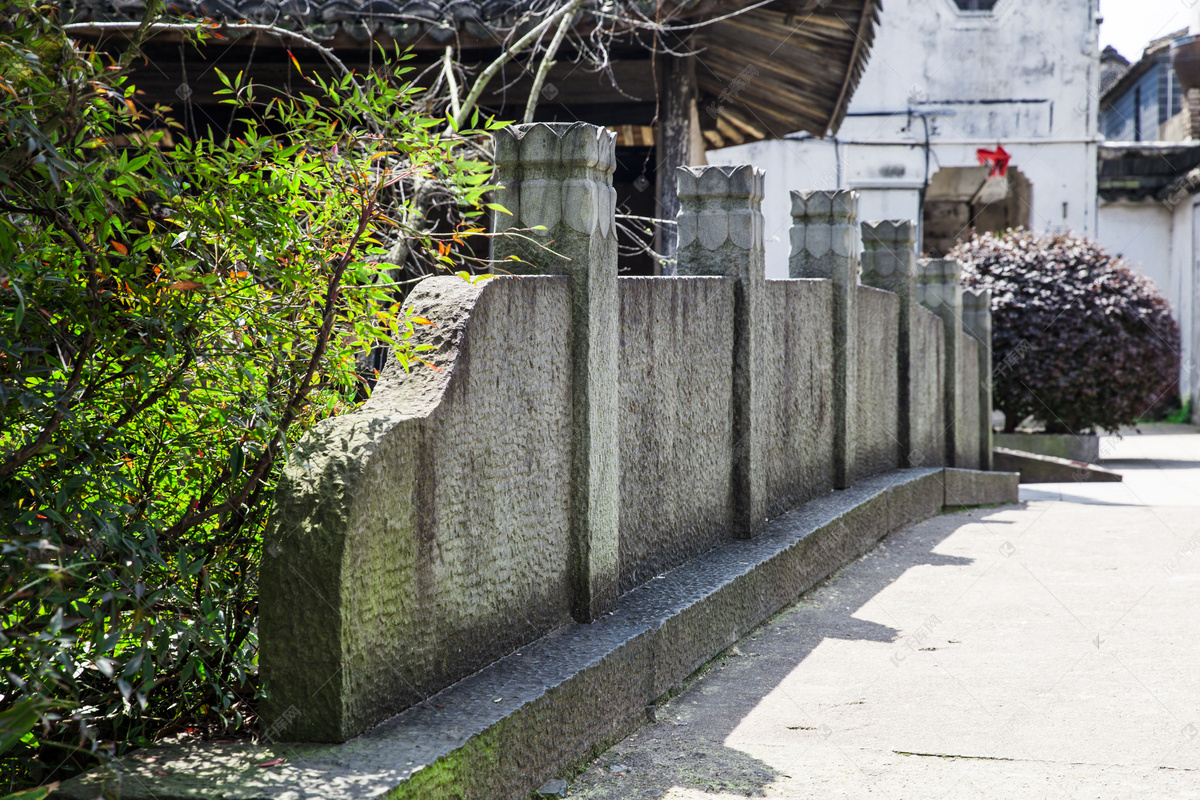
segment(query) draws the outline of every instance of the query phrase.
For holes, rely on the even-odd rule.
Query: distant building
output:
[[[767,225],[768,264],[785,265],[789,222],[788,190],[803,188],[847,188],[859,191],[863,219],[901,218],[918,221],[922,252],[942,254],[974,229],[997,230],[1023,225],[1038,231],[1067,230],[1095,233],[1100,62],[1097,0],[887,0],[869,61],[840,131],[823,139],[800,133],[782,140],[749,143],[706,153],[709,163],[752,163],[769,168],[764,208]],[[1011,156],[1011,167],[1003,178],[980,162],[980,151],[995,151],[999,146]]]
[[[1189,74],[1188,63],[1200,64],[1200,39],[1184,29],[1150,43],[1139,61],[1127,67],[1103,92],[1100,105],[1101,129],[1106,139],[1098,151],[1098,239],[1108,250],[1125,258],[1130,266],[1150,278],[1169,303],[1182,332],[1180,395],[1192,398],[1194,414],[1200,414],[1200,389],[1195,362],[1200,350],[1200,297],[1196,297],[1200,287],[1200,225],[1196,224],[1200,208],[1200,76],[1194,66]],[[1107,58],[1114,67],[1123,59],[1115,51]]]
[[[1125,63],[1124,72],[1106,88],[1103,78],[1112,67],[1105,65],[1102,55],[1101,82],[1101,133],[1106,141],[1169,141],[1184,138],[1182,129],[1167,129],[1183,111],[1183,91],[1171,65],[1171,41],[1188,35],[1187,28],[1151,42],[1138,62],[1132,66],[1111,47],[1105,49]]]
[[[1102,95],[1127,73],[1131,63],[1112,46],[1108,45],[1101,53],[1100,90]]]

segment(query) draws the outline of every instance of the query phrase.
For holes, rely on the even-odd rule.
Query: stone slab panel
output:
[[[763,460],[768,513],[772,518],[833,489],[834,443],[833,331],[831,326],[833,285],[830,281],[797,279],[766,281],[767,332],[762,363],[765,409],[761,423],[766,447]]]
[[[1017,503],[1019,499],[1019,475],[1015,472],[982,471],[952,468],[946,468],[943,473],[944,491],[944,506],[948,508],[996,505]]]
[[[732,363],[733,343],[733,279],[718,277],[683,277],[666,280],[659,278],[620,278],[619,285],[621,315],[619,410],[621,430],[620,588],[625,592],[731,538]]]
[[[857,354],[857,391],[855,404],[857,448],[856,468],[861,479],[901,467],[898,389],[899,297],[893,293],[865,286],[859,286],[857,303],[858,325]]]
[[[927,309],[919,306],[912,311],[913,331],[911,401],[911,421],[912,451],[909,462],[911,466],[940,466],[945,464],[943,384],[943,342],[944,334],[942,321]]]
[[[959,424],[955,426],[956,446],[956,457],[955,466],[964,469],[977,470],[981,468],[980,449],[980,419],[981,409],[979,399],[979,355],[980,343],[970,336],[965,335],[961,338],[958,356],[958,394]]]
[[[343,741],[570,621],[571,589],[570,539],[571,371],[568,349],[570,288],[566,277],[500,278],[476,287],[454,276],[426,280],[409,298],[414,309],[435,324],[418,327],[416,343],[435,346],[423,355],[439,369],[388,367],[370,401],[360,410],[319,425],[293,452],[279,490],[275,526],[265,542],[261,582],[261,665],[273,691],[263,708],[265,729],[289,717],[289,735],[307,741]]]
[[[919,478],[895,483],[889,490],[889,530],[893,531],[938,514],[942,507],[945,493],[940,468],[924,468]]]
[[[1100,437],[1095,434],[1076,435],[1072,434],[1018,433],[995,433],[993,439],[994,446],[1002,448],[1075,461],[1095,464],[1100,458]]]

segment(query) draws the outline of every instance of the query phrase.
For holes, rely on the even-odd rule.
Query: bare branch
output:
[[[554,58],[573,21],[574,13],[564,15],[544,55],[533,82],[525,109],[523,121],[527,124],[533,122],[534,113],[537,105],[537,100],[549,71],[555,63]]]
[[[582,0],[573,0],[568,4],[560,7],[507,48],[480,73],[463,103],[460,113],[454,117],[457,127],[462,127],[466,122],[487,85],[505,64],[539,38],[552,25],[565,15],[573,15],[582,4]]]
[[[456,120],[461,115],[461,106],[459,98],[459,89],[454,72],[453,57],[454,48],[453,45],[448,45],[445,49],[443,61],[443,69],[448,88],[452,114]]]

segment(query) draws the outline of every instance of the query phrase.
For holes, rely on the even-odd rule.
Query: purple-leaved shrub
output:
[[[964,263],[964,286],[992,290],[994,406],[1004,412],[1008,431],[1029,415],[1046,423],[1046,431],[1078,433],[1101,429],[1112,432],[1148,414],[1154,406],[1178,392],[1180,333],[1168,305],[1149,280],[1131,271],[1122,259],[1110,255],[1095,242],[1072,234],[1036,235],[1022,228],[999,234],[985,233],[959,245],[948,255]]]

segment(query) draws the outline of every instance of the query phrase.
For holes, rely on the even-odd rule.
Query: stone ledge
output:
[[[1093,463],[1071,460],[1001,447],[994,447],[994,463],[997,469],[1005,469],[1018,473],[1020,483],[1025,484],[1045,483],[1100,482],[1122,482],[1122,474],[1098,466]]]
[[[891,531],[940,512],[948,475],[970,471],[933,469],[896,470],[824,496],[767,523],[760,537],[727,543],[621,597],[616,610],[591,625],[569,625],[508,656],[343,745],[247,744],[167,746],[141,751],[125,759],[110,793],[129,800],[336,798],[522,797],[573,763],[627,735],[641,720],[645,707],[812,586],[866,551]],[[94,799],[105,777],[88,775],[66,782],[53,797]],[[983,495],[988,504],[1016,498],[1008,491]],[[987,483],[986,473],[974,473],[969,479]],[[988,486],[1008,486],[1009,476]],[[258,766],[282,758],[287,761],[274,766]]]
[[[944,494],[943,505],[948,508],[995,505],[1015,503],[1019,502],[1019,476],[1017,472],[994,471],[990,472],[964,469],[946,468],[944,472]]]

